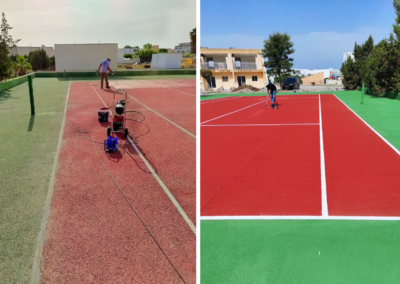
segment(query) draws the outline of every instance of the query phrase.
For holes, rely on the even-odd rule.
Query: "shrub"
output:
[[[128,58],[132,59],[132,54],[124,54],[124,58]]]

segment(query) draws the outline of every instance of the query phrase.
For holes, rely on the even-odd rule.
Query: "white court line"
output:
[[[211,121],[212,121],[219,118],[226,116],[230,114],[235,113],[248,108],[258,104],[263,103],[266,101],[264,100],[263,100],[259,102],[246,107],[235,111],[231,112],[215,118],[199,123],[201,124]]]
[[[173,195],[162,181],[143,155],[134,143],[129,136],[127,138],[132,146],[133,146],[140,157],[152,174],[164,191],[176,208],[185,221],[191,229],[196,236],[196,228],[195,226],[185,212]]]
[[[42,258],[43,248],[50,211],[51,203],[54,190],[55,177],[58,166],[60,152],[62,144],[62,140],[66,121],[66,115],[67,111],[70,92],[71,82],[71,78],[70,78],[64,110],[58,141],[56,152],[54,159],[52,171],[49,183],[48,192],[45,203],[43,215],[41,223],[34,256],[32,266],[32,270],[30,282],[32,284],[40,284]]]
[[[180,90],[168,87],[168,89],[174,90],[188,95],[196,97],[196,95],[191,94]]]
[[[161,187],[170,199],[176,208],[183,218],[195,235],[196,235],[196,228],[190,219],[171,193],[162,181],[143,155],[130,138],[129,135],[127,138],[136,151],[148,168]],[[105,106],[108,107],[102,99],[100,98]],[[100,97],[96,90],[95,90],[99,97]]]
[[[268,216],[201,216],[200,219],[201,221],[222,220],[368,220],[391,221],[400,221],[400,216],[393,217],[383,216],[295,216],[279,216],[281,215],[273,216]]]
[[[204,104],[218,102],[227,100],[231,100],[235,98],[241,98],[236,96],[235,96],[233,97],[227,97],[216,99],[212,99],[203,101],[199,104]]]
[[[322,120],[321,105],[320,94],[319,96],[319,115],[320,135],[320,158],[321,178],[321,189],[322,209],[322,216],[324,217],[328,216],[327,192],[326,178],[325,169],[324,146],[323,141]]]
[[[303,125],[319,125],[319,123],[304,123],[302,124],[230,124],[212,125],[201,125],[201,127],[221,127],[238,126],[284,126]]]
[[[341,100],[334,94],[333,95],[341,102],[351,111],[363,122],[376,134],[386,143],[399,155],[400,155],[400,151],[388,141],[372,127],[364,120],[355,112]]]
[[[173,125],[187,134],[192,137],[196,139],[196,136],[187,130],[170,120],[156,111],[152,109],[138,100],[129,95],[129,97],[137,102],[148,109],[156,114]]]

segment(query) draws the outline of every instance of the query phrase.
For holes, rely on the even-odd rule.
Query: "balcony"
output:
[[[261,63],[253,62],[235,62],[234,65],[234,69],[237,70],[259,70],[263,69],[263,67]]]
[[[213,62],[213,64],[209,62],[205,62],[207,63],[201,63],[201,69],[218,70],[228,70],[227,65],[226,63],[222,62]]]

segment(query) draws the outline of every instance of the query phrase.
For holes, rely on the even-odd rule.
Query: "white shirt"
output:
[[[110,62],[106,59],[107,60],[103,60],[101,63],[101,66],[100,73],[107,73],[108,71],[108,67],[109,69]]]

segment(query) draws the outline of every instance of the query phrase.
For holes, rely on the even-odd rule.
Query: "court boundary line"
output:
[[[199,123],[201,124],[208,123],[206,122],[212,121],[219,118],[226,116],[230,114],[235,113],[240,111],[251,107],[261,103],[265,101],[266,100],[263,100],[259,102],[246,107],[232,112],[228,113],[212,119]]]
[[[184,94],[196,97],[196,95],[191,94],[180,90],[169,87],[165,87],[168,89],[169,89],[179,92],[184,93]]]
[[[324,146],[323,140],[322,119],[321,98],[319,94],[319,117],[320,147],[320,154],[321,184],[321,206],[322,216],[329,216],[328,212],[327,193],[326,177],[325,168]]]
[[[371,126],[355,112],[348,106],[339,98],[333,93],[334,96],[354,114],[365,124],[376,134],[389,146],[399,155],[400,155],[400,151],[387,140],[380,134]]]
[[[138,154],[149,170],[160,186],[164,191],[166,194],[170,199],[170,200],[178,211],[181,216],[195,235],[196,235],[196,228],[191,220],[172,194],[166,186],[162,181],[154,170],[150,165],[147,160],[142,154],[141,152],[136,146],[130,138],[129,136],[127,137],[130,143]],[[97,95],[98,95],[105,106],[108,107],[107,105],[101,98],[97,91],[93,88]],[[110,111],[111,113],[112,115],[112,111]],[[130,97],[133,99],[135,98]]]
[[[59,158],[62,144],[67,112],[71,83],[71,77],[70,79],[64,109],[63,118],[61,124],[56,152],[53,163],[53,167],[49,183],[48,192],[45,203],[43,212],[42,219],[40,226],[40,230],[37,238],[35,251],[32,264],[32,269],[30,281],[31,284],[39,284],[41,277],[41,266],[43,258],[43,248],[46,237],[46,232],[49,219],[52,200],[54,189],[56,174],[58,167]]]
[[[150,171],[153,176],[157,181],[166,194],[174,205],[178,211],[195,235],[196,235],[196,228],[184,210],[180,205],[173,195],[166,186],[151,166],[147,160],[142,154],[141,152],[134,143],[128,135],[127,138],[136,151],[139,155],[142,160],[146,165]]]
[[[388,221],[400,221],[400,216],[393,217],[387,216],[324,216],[294,215],[266,215],[264,216],[200,216],[200,221],[207,221],[230,220],[367,220]]]
[[[156,114],[176,127],[190,136],[195,139],[196,139],[196,135],[193,134],[187,130],[180,126],[174,122],[170,120],[156,111],[152,109],[135,98],[130,95],[129,96],[129,97],[137,102],[148,109]]]
[[[304,126],[315,125],[319,125],[319,123],[305,123],[303,124],[227,124],[215,125],[211,124],[207,125],[201,125],[201,127],[219,127],[242,126]]]

